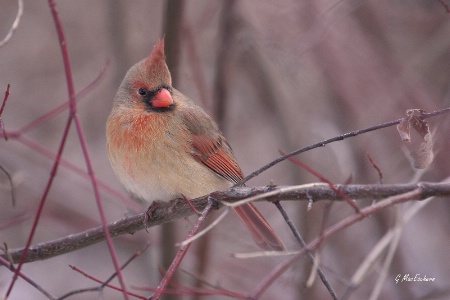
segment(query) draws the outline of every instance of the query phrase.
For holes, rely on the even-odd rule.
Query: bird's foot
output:
[[[154,216],[155,211],[163,206],[161,201],[155,200],[157,201],[153,201],[149,207],[147,209],[144,215],[144,217],[143,221],[145,230],[148,232],[148,223],[149,219],[153,218]]]

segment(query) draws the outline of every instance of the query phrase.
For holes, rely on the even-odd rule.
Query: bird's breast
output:
[[[158,200],[167,201],[183,195],[191,199],[207,194],[211,192],[229,187],[231,183],[213,172],[208,168],[194,159],[192,155],[192,142],[191,135],[185,126],[174,117],[170,118],[163,115],[148,113],[140,113],[134,114],[130,112],[126,114],[111,115],[107,123],[107,145],[112,167],[118,179],[128,190],[139,198],[148,201]]]

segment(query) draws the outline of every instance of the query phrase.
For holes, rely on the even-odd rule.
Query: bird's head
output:
[[[154,47],[150,55],[133,66],[127,73],[118,90],[115,101],[117,105],[157,112],[171,110],[176,106],[172,96],[173,92],[171,76],[165,60],[164,47],[164,39],[161,39]]]

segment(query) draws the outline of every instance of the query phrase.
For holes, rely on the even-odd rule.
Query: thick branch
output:
[[[323,200],[331,200],[338,201],[343,200],[328,186],[321,183],[304,186],[291,186],[287,187],[279,186],[249,187],[242,187],[234,188],[224,192],[216,192],[211,195],[215,200],[226,202],[234,202],[248,198],[258,196],[259,200],[277,201],[296,200],[316,201]],[[334,185],[337,189],[352,199],[358,200],[365,199],[381,199],[391,196],[403,194],[419,188],[421,189],[421,193],[417,200],[421,200],[433,196],[450,196],[450,183],[418,183],[416,184],[366,185]],[[86,247],[104,240],[105,238],[102,225],[80,233],[71,235],[55,240],[35,245],[29,249],[25,262],[29,262],[46,259]],[[147,223],[148,228],[194,214],[192,210],[184,199],[176,199],[166,203],[158,203]],[[110,223],[108,227],[113,238],[126,234],[131,234],[144,228],[144,221],[145,212],[141,214],[124,218],[118,221]],[[192,200],[197,210],[201,210],[206,206],[208,196]],[[13,263],[17,263],[24,249],[13,249],[9,253]],[[4,259],[8,259],[6,254],[0,254]]]

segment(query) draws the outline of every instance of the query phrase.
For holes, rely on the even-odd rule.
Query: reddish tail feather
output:
[[[274,251],[281,251],[285,250],[284,244],[278,237],[274,231],[268,223],[264,218],[259,212],[253,204],[249,203],[235,208],[235,210],[238,215],[249,230],[251,234],[253,239],[257,244],[261,248],[265,250]]]

